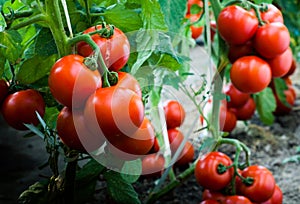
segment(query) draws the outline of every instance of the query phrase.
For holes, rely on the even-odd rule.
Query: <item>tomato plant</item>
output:
[[[40,93],[35,90],[31,89],[22,90],[9,95],[4,100],[1,108],[3,117],[8,124],[12,127],[19,130],[25,130],[28,128],[23,124],[29,124],[38,125],[39,121],[36,112],[43,118],[45,111],[45,103],[43,98]]]
[[[192,37],[193,39],[197,39],[202,33],[204,29],[203,25],[196,25],[197,23],[194,25],[195,24],[190,25],[191,33],[192,31]],[[199,14],[188,14],[187,13],[186,18],[189,19],[191,23],[194,23],[198,21],[201,15]]]

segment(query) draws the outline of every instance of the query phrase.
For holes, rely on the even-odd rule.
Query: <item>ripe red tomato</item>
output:
[[[268,5],[268,10],[264,12],[259,13],[261,14],[261,16],[262,20],[269,23],[276,22],[278,22],[283,23],[284,21],[283,16],[281,12],[277,7],[272,4],[268,4],[267,7]]]
[[[282,77],[284,78],[288,77],[294,73],[297,67],[297,63],[295,59],[293,58],[291,66],[287,74],[284,76]]]
[[[67,55],[58,60],[53,66],[50,73],[48,81],[51,93],[58,102],[66,106],[74,108],[80,108],[84,107],[84,104],[88,97],[98,88],[102,87],[102,82],[100,74],[97,70],[93,71],[87,68],[84,64],[84,57],[77,55]]]
[[[220,111],[219,122],[220,120],[220,130],[221,130],[225,132],[230,132],[236,127],[237,119],[237,118],[234,112],[233,113],[230,108],[229,110],[224,104],[221,104]]]
[[[188,0],[187,5],[187,14],[189,14],[191,10],[191,8],[194,4],[200,6],[198,7],[203,7],[203,1],[201,0]]]
[[[135,92],[141,98],[142,98],[142,94],[140,86],[138,82],[131,74],[124,72],[118,72],[118,81],[117,85],[120,87],[127,88]]]
[[[244,44],[238,45],[232,45],[234,44],[229,45],[229,49],[228,56],[229,61],[233,64],[235,61],[241,57],[246,56],[253,55],[254,50],[253,48],[252,41],[249,41]]]
[[[98,34],[95,34],[91,36],[94,42],[97,44],[101,51],[102,56],[107,67],[112,71],[117,71],[121,69],[127,62],[129,58],[130,52],[130,45],[127,36],[119,29],[115,27],[114,30],[114,34],[110,37],[108,38],[102,37]],[[77,49],[79,54],[85,57],[87,57],[93,54],[93,49],[85,42],[81,42],[77,44]],[[102,25],[96,25],[98,26],[94,26],[87,29],[82,33],[86,34],[98,30],[102,29]]]
[[[104,138],[99,135],[93,135],[86,127],[84,120],[83,111],[81,110],[75,110],[71,111],[71,109],[67,107],[64,107],[58,116],[57,121],[57,131],[60,138],[65,145],[72,149],[84,152],[91,152],[102,146],[106,138]]]
[[[282,191],[278,185],[276,185],[275,188],[274,192],[271,198],[265,202],[261,203],[262,204],[282,204],[283,200],[283,195]]]
[[[252,202],[247,198],[243,196],[235,195],[231,195],[233,196],[226,196],[226,198],[224,202],[221,203],[225,204],[252,204]]]
[[[246,56],[240,58],[234,62],[230,71],[230,77],[231,81],[236,88],[242,92],[247,93],[254,93],[259,92],[266,88],[269,84],[271,81],[272,76],[271,69],[268,63],[260,58],[256,56]]]
[[[201,204],[221,204],[219,202],[215,200],[209,199],[210,200],[205,200],[200,203]]]
[[[230,97],[230,101],[227,102],[227,107],[231,107],[235,108],[243,106],[249,99],[250,98],[250,94],[246,93],[244,93],[240,91],[236,88],[234,86],[231,82],[224,87],[224,93],[228,96]]]
[[[245,168],[242,172],[242,176],[245,178],[250,177],[254,180],[252,184],[250,185],[244,183],[240,180],[238,180],[237,185],[237,192],[242,195],[246,196],[248,198],[253,202],[263,202],[268,200],[272,196],[275,189],[275,185],[276,183],[274,178],[271,172],[266,168],[262,166],[255,165]]]
[[[166,120],[167,128],[170,129],[178,127],[182,124],[185,118],[185,113],[184,109],[181,104],[177,101],[173,100],[169,100],[171,101],[167,101],[164,105],[164,111]]]
[[[171,152],[174,154],[175,153],[179,146],[182,142],[184,138],[184,137],[180,130],[176,129],[169,129],[168,132],[168,136],[170,144]]]
[[[210,26],[211,40],[212,42],[214,39],[214,38],[217,28],[216,21],[210,21]]]
[[[224,8],[220,13],[217,19],[217,23],[219,32],[221,36],[224,40],[230,44],[233,44],[238,45],[243,44],[250,40],[254,35],[258,27],[258,21],[255,15],[239,6],[233,5]]]
[[[282,77],[288,73],[292,65],[293,57],[292,51],[289,47],[286,51],[279,55],[267,61],[269,64],[271,68],[272,73],[272,77]]]
[[[275,115],[284,115],[290,112],[291,111],[293,106],[295,102],[295,91],[293,87],[291,86],[289,86],[289,89],[285,90],[284,89],[284,94],[286,98],[286,101],[290,106],[285,105],[282,101],[280,101],[277,94],[273,92],[275,97],[276,103],[276,108],[274,112]]]
[[[193,161],[194,159],[194,148],[191,142],[189,141],[187,141],[179,157],[178,158],[178,159],[175,164],[175,165],[182,166],[186,165]]]
[[[274,22],[272,23],[264,24],[257,29],[254,39],[254,47],[257,52],[262,56],[266,58],[273,58],[283,53],[289,47],[290,41],[290,37],[289,32],[286,26],[283,24],[279,22]]]
[[[154,143],[152,147],[148,153],[151,154],[151,153],[155,153],[159,152],[160,148],[159,143],[157,137],[154,138]]]
[[[3,100],[4,100],[8,93],[9,89],[9,87],[7,83],[4,79],[0,79],[0,103],[1,105]]]
[[[241,107],[237,108],[236,109],[235,113],[238,120],[247,120],[251,119],[254,114],[256,109],[256,105],[254,100],[253,98],[249,98],[247,102]]]
[[[144,119],[141,125],[137,131],[131,135],[127,136],[125,135],[114,138],[116,139],[110,140],[110,149],[115,148],[115,152],[113,149],[112,153],[116,153],[120,158],[125,159],[129,158],[130,159],[136,159],[136,157],[140,155],[144,155],[149,152],[152,147],[154,143],[155,133],[151,123],[147,118],[144,118]],[[127,154],[131,154],[132,155],[127,155]]]
[[[29,124],[38,125],[39,121],[37,117],[36,110],[42,118],[45,112],[45,103],[43,98],[38,91],[31,89],[26,90],[22,90],[14,93],[7,96],[3,102],[2,107],[2,111],[3,117],[8,124],[12,127],[18,130],[27,130],[27,127],[23,124]]]
[[[223,203],[225,200],[226,196],[220,192],[214,191],[216,192],[212,191],[211,191],[207,189],[205,189],[202,194],[202,200],[208,200],[210,199],[215,200],[221,203]]]
[[[162,173],[165,167],[165,160],[163,156],[158,154],[148,154],[150,155],[146,155],[142,160],[142,175],[144,175],[148,177],[153,177],[160,176]]]
[[[222,189],[226,187],[230,182],[232,178],[233,174],[233,169],[231,168],[224,172],[225,173],[220,173],[218,172],[218,168],[219,164],[226,165],[224,166],[229,166],[232,164],[232,160],[226,155],[220,152],[210,152],[198,160],[195,167],[195,176],[197,181],[201,186],[205,188],[213,191],[217,191]]]
[[[119,87],[117,86],[106,87],[97,89],[88,99],[85,106],[84,111],[84,115],[86,124],[89,130],[95,134],[99,135],[104,136],[111,142],[121,137],[134,135],[133,134],[137,131],[141,125],[144,119],[144,107],[142,102],[139,96],[134,92],[132,90]]]
[[[193,39],[197,39],[202,33],[204,28],[203,26],[191,25],[190,28],[192,33],[192,37]],[[186,18],[190,20],[192,23],[197,21],[200,17],[200,14],[186,14]]]

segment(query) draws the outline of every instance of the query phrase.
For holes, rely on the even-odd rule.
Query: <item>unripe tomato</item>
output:
[[[7,83],[4,79],[0,79],[0,105],[1,105],[3,100],[4,100],[8,93],[9,89],[9,87]]]
[[[102,146],[106,138],[104,138],[99,135],[93,135],[86,127],[84,120],[83,111],[81,110],[75,110],[71,111],[71,109],[67,107],[64,107],[58,116],[57,121],[57,131],[60,138],[65,145],[72,149],[84,152],[91,152]]]
[[[192,37],[193,39],[197,39],[202,33],[204,28],[203,26],[193,25],[191,25],[190,28],[192,33]],[[200,18],[200,14],[187,14],[186,17],[188,19],[192,22],[191,23],[195,22]]]
[[[224,40],[230,44],[233,44],[238,45],[243,44],[250,40],[254,35],[258,27],[258,21],[255,15],[239,6],[235,5],[231,5],[224,8],[220,13],[217,19],[217,22],[218,30],[221,36]]]
[[[7,96],[3,102],[2,107],[2,112],[4,120],[12,127],[18,130],[27,130],[27,127],[23,124],[29,124],[38,125],[39,121],[36,114],[37,111],[42,118],[45,112],[45,103],[43,98],[38,91],[31,89],[26,90],[21,90]]]
[[[272,77],[282,77],[288,73],[292,65],[293,57],[292,51],[289,47],[286,51],[279,55],[267,61],[269,64],[271,68],[272,73]]]
[[[233,196],[226,196],[226,198],[224,202],[221,203],[225,204],[252,204],[252,202],[247,198],[243,196],[235,195],[231,195]]]
[[[224,93],[228,96],[230,97],[230,101],[227,102],[227,107],[231,107],[235,108],[243,106],[249,99],[250,98],[250,94],[246,93],[244,93],[240,91],[236,88],[235,87],[232,83],[228,84],[224,87]]]
[[[160,176],[162,173],[165,167],[165,160],[163,156],[158,154],[148,154],[150,155],[146,155],[142,160],[142,175],[144,175],[148,177],[153,177]]]
[[[189,141],[187,141],[182,151],[179,156],[177,161],[176,161],[175,165],[182,166],[186,165],[193,161],[194,157],[194,148],[191,142]]]
[[[100,49],[103,58],[105,63],[109,70],[113,71],[117,71],[121,69],[127,62],[129,58],[130,52],[130,45],[127,36],[119,29],[115,27],[114,30],[114,34],[110,37],[109,38],[101,37],[100,34],[95,34],[91,36],[93,40],[98,46]],[[85,57],[91,56],[90,55],[94,52],[92,48],[85,42],[81,42],[77,44],[77,49],[79,54]],[[94,26],[87,29],[82,33],[86,34],[98,30],[102,29],[102,25],[96,25],[98,26]]]
[[[278,185],[276,185],[275,188],[274,192],[271,198],[268,200],[260,204],[282,204],[283,202],[283,195],[282,191]]]
[[[166,120],[167,128],[170,129],[178,127],[182,124],[185,118],[185,112],[183,107],[178,101],[174,100],[169,100],[171,101],[167,101],[164,105],[164,111]]]
[[[261,16],[262,20],[269,23],[276,22],[284,23],[282,22],[284,22],[283,16],[281,12],[277,7],[272,4],[267,4],[268,8],[268,10],[264,12],[259,13],[261,14]]]
[[[242,92],[247,93],[256,93],[261,91],[267,87],[271,81],[272,76],[271,69],[268,63],[260,58],[256,56],[246,56],[240,58],[234,62],[230,71],[230,77],[231,81],[236,88]]]
[[[236,127],[237,119],[237,118],[234,112],[233,112],[225,106],[227,105],[221,104],[220,111],[220,116],[219,121],[220,119],[220,130],[221,130],[225,132],[230,132]]]
[[[246,103],[242,106],[237,108],[236,109],[235,113],[238,120],[247,120],[251,119],[254,114],[256,109],[256,105],[254,100],[253,98],[249,98]]]
[[[182,142],[184,138],[184,137],[180,130],[176,129],[169,129],[168,132],[168,136],[170,144],[171,152],[174,154],[175,153],[179,146]]]
[[[230,182],[232,178],[233,174],[233,169],[231,168],[226,170],[225,172],[219,173],[218,168],[219,165],[221,164],[225,166],[229,166],[232,164],[232,160],[226,155],[220,152],[210,152],[198,160],[195,167],[195,176],[197,181],[201,186],[205,188],[213,191],[217,191],[222,189],[226,187]]]
[[[253,183],[251,184],[246,184],[244,183],[240,180],[238,180],[237,185],[237,190],[238,194],[244,195],[248,198],[253,202],[262,202],[266,201],[271,198],[275,189],[275,185],[276,183],[274,178],[271,172],[266,168],[262,166],[255,165],[245,168],[242,172],[242,176],[245,178],[249,177],[253,178]]]
[[[134,135],[133,134],[137,131],[141,125],[144,119],[144,107],[142,102],[139,96],[134,92],[132,90],[116,86],[101,88],[97,89],[88,99],[85,106],[84,111],[84,115],[87,128],[93,133],[98,135],[105,136],[108,141],[113,141],[121,137]]]
[[[125,88],[127,88],[133,91],[141,98],[142,98],[142,94],[140,86],[138,82],[131,74],[124,72],[118,72],[118,81],[117,86]]]
[[[288,30],[286,26],[283,24],[279,22],[274,22],[272,23],[264,24],[258,28],[254,38],[254,47],[257,52],[262,56],[266,58],[273,58],[281,54],[288,49],[290,42],[290,35]]]
[[[83,108],[88,97],[98,88],[102,87],[102,82],[101,77],[98,70],[93,71],[86,67],[84,63],[84,57],[77,55],[67,55],[58,60],[53,66],[50,73],[48,81],[49,87],[52,94],[57,101],[62,104],[69,107],[76,108]]]

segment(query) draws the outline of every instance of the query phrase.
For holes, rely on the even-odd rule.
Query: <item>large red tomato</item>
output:
[[[227,170],[224,172],[219,172],[217,167],[221,164],[225,166],[229,166],[232,164],[232,160],[226,155],[220,152],[210,152],[198,160],[195,167],[195,176],[197,181],[201,186],[205,188],[213,191],[217,191],[222,189],[226,187],[230,182],[232,178],[233,174],[233,169],[231,168]]]
[[[266,88],[269,84],[271,81],[272,76],[271,69],[268,63],[260,58],[256,56],[246,56],[240,58],[234,62],[230,71],[230,77],[231,81],[236,88],[242,92],[247,93],[254,93],[259,92]]]
[[[4,100],[8,93],[9,89],[7,82],[3,79],[0,79],[0,104],[1,104],[3,100]]]
[[[88,97],[98,88],[102,87],[102,82],[100,74],[97,70],[93,71],[86,67],[84,63],[84,57],[77,55],[67,55],[58,60],[53,66],[50,73],[48,81],[51,93],[58,102],[66,106],[74,108],[80,108],[84,107],[84,104]]]
[[[250,40],[254,35],[258,27],[258,21],[255,15],[239,6],[235,5],[231,5],[224,8],[220,13],[217,19],[217,22],[218,30],[221,36],[224,40],[230,44],[234,44],[238,45],[243,44]]]
[[[162,173],[165,167],[165,160],[163,156],[158,154],[148,154],[150,155],[146,155],[142,160],[142,175],[144,175],[148,177],[153,177],[160,176]]]
[[[266,168],[262,166],[252,165],[254,166],[250,166],[243,170],[241,175],[245,178],[249,177],[253,179],[253,183],[249,185],[244,183],[240,180],[237,180],[237,192],[242,195],[246,196],[248,198],[253,202],[262,202],[266,201],[271,198],[275,189],[275,185],[276,183],[274,178],[271,172]]]
[[[72,149],[84,152],[86,151],[89,152],[93,151],[102,146],[105,140],[106,139],[98,135],[93,135],[86,127],[84,120],[83,111],[81,110],[75,110],[71,111],[71,109],[67,107],[64,107],[58,116],[57,121],[57,131],[60,138],[65,145]]]
[[[182,124],[185,118],[185,112],[183,107],[178,101],[174,100],[169,100],[171,101],[167,101],[164,105],[164,111],[166,120],[167,128],[170,129],[178,127]]]
[[[263,21],[270,23],[274,22],[278,22],[283,23],[284,21],[283,16],[281,12],[277,7],[272,4],[267,4],[268,8],[268,10],[264,12],[261,12],[261,17]]]
[[[142,94],[140,86],[138,82],[131,74],[124,72],[118,72],[118,81],[117,86],[125,88],[127,88],[134,91],[138,96],[142,97]]]
[[[88,99],[84,111],[84,115],[86,124],[89,130],[96,134],[104,136],[110,141],[114,141],[117,140],[125,135],[130,136],[134,134],[138,130],[142,123],[144,119],[144,107],[142,102],[139,96],[133,91],[129,89],[124,88],[116,86],[107,87],[98,89]]]
[[[272,73],[272,77],[282,77],[288,73],[292,65],[293,58],[293,54],[291,49],[289,47],[286,51],[279,55],[267,61],[269,64],[271,68]]]
[[[286,26],[283,24],[279,22],[274,22],[272,23],[264,24],[257,29],[254,39],[254,47],[257,52],[262,56],[266,58],[273,58],[281,54],[288,49],[290,42],[290,37],[289,32]]]
[[[235,113],[238,120],[247,120],[251,119],[254,114],[256,109],[256,105],[254,100],[253,98],[249,98],[245,104],[241,107],[237,108],[236,109]]]
[[[283,195],[282,191],[278,185],[276,185],[275,188],[274,192],[271,198],[265,202],[261,203],[262,204],[282,204],[283,200]]]
[[[224,92],[228,97],[229,95],[230,99],[227,103],[227,107],[231,107],[235,108],[243,106],[249,99],[250,98],[250,94],[246,93],[244,93],[240,91],[236,88],[235,87],[231,82],[224,87]]]
[[[26,89],[28,90],[24,90],[16,92],[7,96],[3,102],[2,107],[2,111],[3,117],[8,124],[12,127],[19,130],[25,130],[28,128],[23,124],[29,124],[38,125],[39,121],[36,114],[37,111],[42,118],[45,112],[45,103],[43,98],[40,93],[35,90],[31,89]]]
[[[100,34],[95,34],[91,36],[94,42],[97,44],[101,51],[102,56],[107,67],[112,71],[117,71],[121,69],[127,62],[129,58],[130,52],[130,45],[127,36],[119,29],[115,27],[114,30],[114,34],[110,37],[109,38],[101,37]],[[81,42],[77,44],[78,53],[83,56],[87,57],[93,54],[93,49],[85,42]],[[82,33],[86,34],[98,30],[102,29],[102,25],[96,25],[98,26],[94,26],[87,29]]]

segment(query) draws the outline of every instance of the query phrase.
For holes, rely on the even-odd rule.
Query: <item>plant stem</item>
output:
[[[26,20],[21,22],[18,24],[11,27],[10,28],[10,29],[15,30],[28,26],[35,23],[40,22],[46,21],[45,15],[43,14],[39,14],[37,15],[32,17]]]
[[[70,155],[74,158],[70,161],[68,161],[65,174],[64,194],[65,201],[66,201],[69,203],[74,203],[74,199],[75,183],[76,171],[77,165],[77,161],[78,153],[75,153],[75,155]]]

